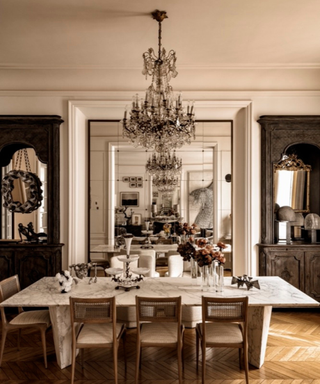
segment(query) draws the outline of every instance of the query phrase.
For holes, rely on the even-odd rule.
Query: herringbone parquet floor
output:
[[[265,362],[261,369],[250,367],[250,384],[320,384],[320,310],[274,310],[272,317]],[[16,334],[12,333],[8,335],[3,363],[0,372],[0,384],[37,384],[41,383],[56,384],[70,384],[70,367],[60,370],[56,363],[51,330],[47,335],[48,355],[48,369],[44,369],[40,337],[38,333],[24,331],[21,343],[21,350],[17,352],[16,343]],[[142,368],[140,374],[140,384],[178,384],[176,355],[174,351],[166,349],[151,348],[144,349]],[[244,372],[239,371],[237,351],[224,349],[207,350],[207,371],[206,384],[244,384]],[[113,373],[112,356],[110,350],[87,350],[85,354],[85,361],[83,369],[77,363],[75,384],[100,384],[113,382]],[[185,362],[184,379],[184,384],[201,384],[201,368],[197,373],[195,357],[195,331],[189,328],[186,332],[184,355]],[[135,354],[135,329],[128,330],[127,343],[128,368],[125,374],[122,347],[119,351],[119,384],[134,384]]]

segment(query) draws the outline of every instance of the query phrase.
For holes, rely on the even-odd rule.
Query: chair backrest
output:
[[[9,298],[20,291],[20,285],[18,275],[14,275],[1,281],[0,284],[0,302],[2,302]]]
[[[148,268],[150,271],[146,274],[144,275],[147,277],[155,277],[156,275],[156,266],[155,255],[145,254],[140,254],[139,256],[138,265],[139,267],[144,268]]]
[[[70,297],[70,307],[71,323],[116,323],[116,308],[115,297],[103,298],[86,298]]]
[[[153,298],[146,297],[142,297],[136,296],[136,302],[137,324],[143,321],[152,322],[177,322],[178,328],[181,327],[181,314],[182,310],[181,303],[181,297],[151,297]]]
[[[183,259],[180,254],[173,254],[168,256],[168,276],[171,277],[178,277],[182,276],[183,272]]]
[[[213,322],[237,322],[245,324],[247,323],[248,309],[248,297],[223,298],[211,297],[206,297],[202,296],[202,321],[204,322],[208,321]]]
[[[14,275],[1,281],[0,284],[0,303],[4,301],[20,291],[20,286],[19,279],[18,275]],[[2,322],[7,325],[7,322],[5,313],[5,309],[4,307],[0,307]],[[19,307],[17,312],[21,313],[23,309]]]

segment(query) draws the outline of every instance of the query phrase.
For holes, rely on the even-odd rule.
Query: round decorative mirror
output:
[[[36,174],[28,171],[18,170],[11,170],[3,177],[1,189],[4,201],[3,206],[12,212],[27,213],[33,212],[41,206],[41,202],[43,198],[43,192],[41,188],[42,183]]]

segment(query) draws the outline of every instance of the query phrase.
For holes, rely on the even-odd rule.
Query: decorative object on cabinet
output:
[[[18,274],[21,282],[21,288],[24,288],[45,276],[55,276],[61,269],[62,245],[60,241],[60,126],[63,121],[60,116],[35,116],[31,115],[13,116],[2,116],[0,118],[0,163],[2,170],[9,165],[17,151],[32,148],[40,162],[46,164],[47,176],[46,214],[47,220],[47,243],[36,244],[32,243],[8,243],[7,238],[0,242],[0,276],[7,277]],[[36,232],[32,233],[30,227],[28,233],[31,238],[36,239]],[[14,219],[18,213],[11,213],[14,228]],[[1,225],[3,228],[3,218],[0,214]]]
[[[320,116],[261,116],[258,121],[262,127],[261,136],[261,229],[261,244],[258,244],[259,254],[259,275],[274,276],[279,276],[320,302],[320,282],[318,277],[320,269],[320,245],[319,241],[320,231],[315,230],[313,235],[303,221],[303,216],[310,212],[320,215]],[[274,170],[284,160],[293,160],[308,167],[304,176],[305,182],[300,183],[300,197],[303,193],[303,209],[297,209],[291,204],[291,208],[295,211],[295,218],[291,223],[291,244],[280,243],[277,235],[278,211],[279,207],[275,198],[275,187],[277,182]],[[298,229],[298,235],[292,235]]]
[[[37,233],[34,232],[33,222],[30,222],[26,227],[21,223],[18,224],[18,229],[21,241],[25,241],[22,239],[22,235],[26,237],[26,241],[29,242],[39,243],[40,242],[46,242],[47,234],[43,232]]]
[[[136,225],[140,226],[142,221],[142,215],[140,214],[135,214],[135,212],[132,216],[132,225],[136,226],[134,225]]]

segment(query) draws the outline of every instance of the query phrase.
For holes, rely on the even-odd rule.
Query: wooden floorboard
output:
[[[250,384],[320,384],[320,310],[311,310],[274,310],[272,316],[265,361],[263,367],[259,369],[250,366]],[[70,383],[71,371],[70,367],[61,370],[57,364],[54,350],[52,332],[47,333],[48,369],[44,369],[40,333],[23,330],[22,335],[20,352],[16,347],[16,333],[8,334],[2,366],[0,370],[0,384],[36,384],[40,383],[55,384],[65,384]],[[149,348],[143,350],[142,368],[140,372],[139,380],[140,384],[178,384],[178,374],[176,352],[170,349]],[[206,379],[205,384],[245,384],[244,372],[239,370],[237,350],[222,349],[207,349]],[[113,366],[111,350],[85,350],[83,367],[77,362],[75,384],[92,384],[113,383]],[[198,372],[196,367],[195,354],[195,334],[193,329],[187,329],[185,336],[184,363],[185,367],[183,384],[201,384],[201,357]],[[127,337],[127,355],[128,365],[125,371],[122,345],[119,351],[118,384],[134,384],[135,366],[135,329],[129,329]]]

